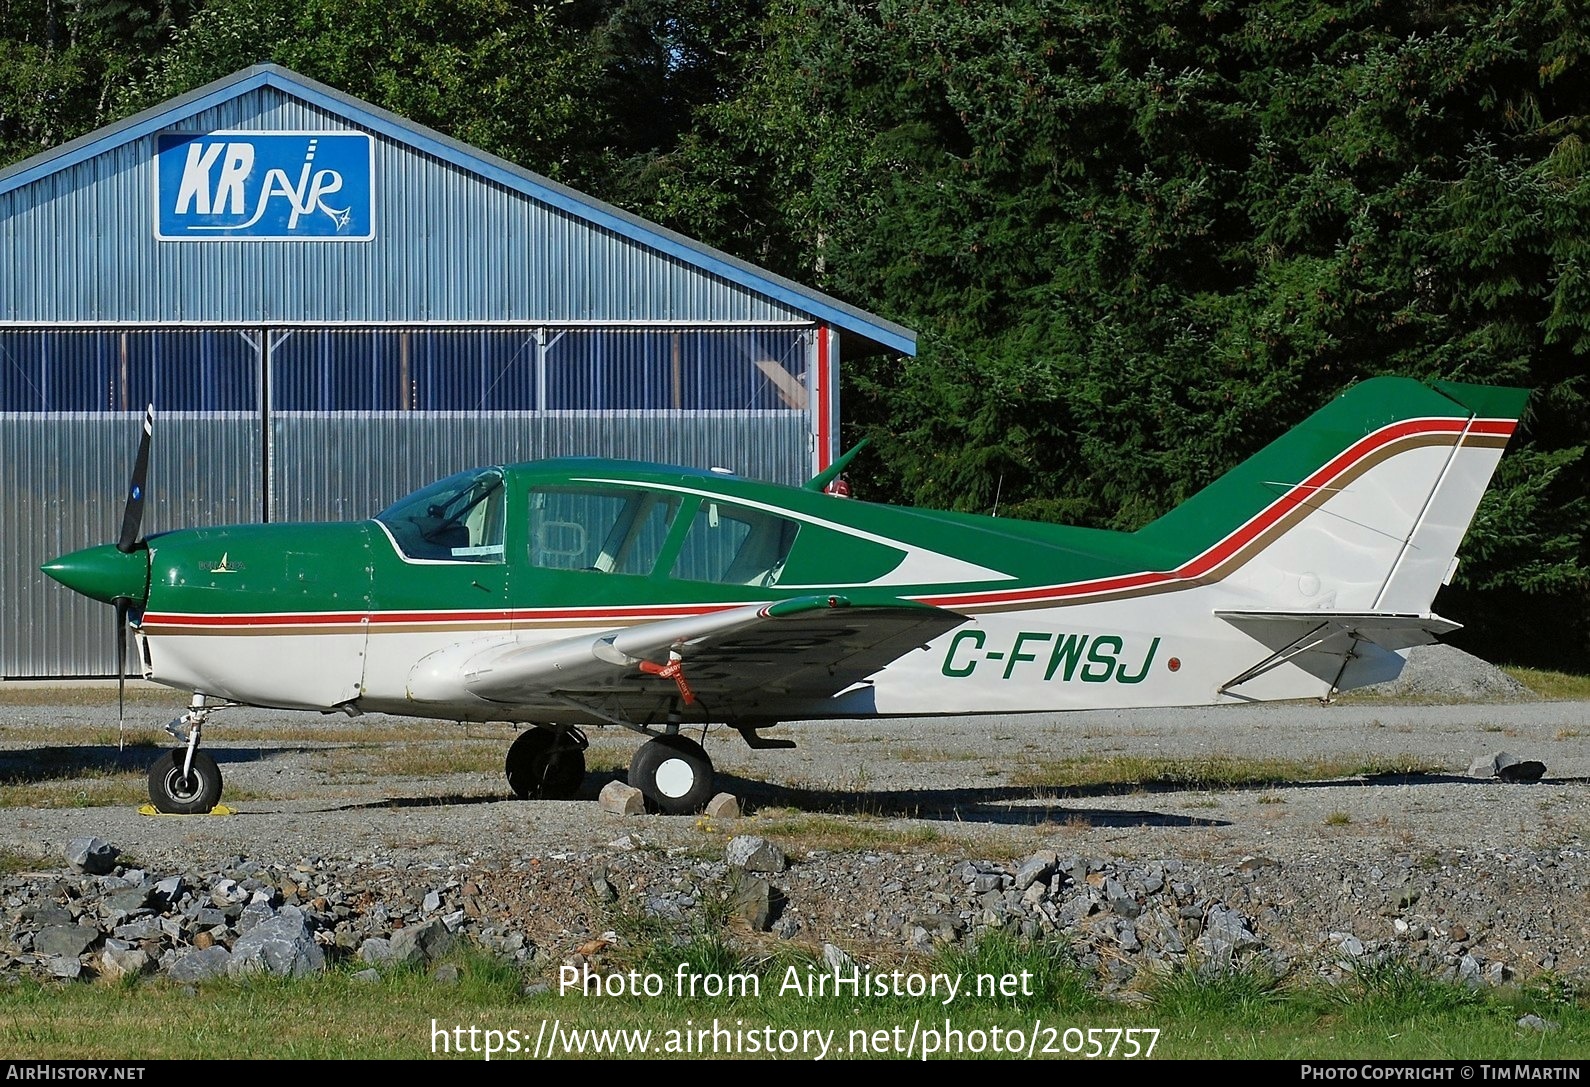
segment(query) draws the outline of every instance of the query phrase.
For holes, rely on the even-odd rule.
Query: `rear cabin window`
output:
[[[799,528],[795,521],[754,510],[705,499],[699,505],[672,571],[674,579],[766,587],[777,585]]]
[[[529,561],[542,568],[642,575],[650,574],[656,564],[681,500],[675,496],[637,490],[585,488],[540,488],[530,493],[529,524]]]

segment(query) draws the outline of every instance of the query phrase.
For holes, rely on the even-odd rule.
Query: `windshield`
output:
[[[401,553],[410,559],[480,562],[503,562],[504,480],[499,468],[472,470],[451,476],[410,495],[377,514],[376,519],[386,527]]]

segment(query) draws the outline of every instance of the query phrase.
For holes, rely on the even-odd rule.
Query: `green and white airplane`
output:
[[[793,747],[759,733],[780,721],[1196,705],[1320,696],[1395,677],[1409,649],[1457,627],[1430,609],[1529,394],[1524,390],[1382,378],[1361,382],[1173,511],[1131,534],[871,504],[824,493],[853,452],[799,489],[719,472],[597,459],[565,459],[481,468],[442,479],[363,522],[209,527],[138,536],[152,412],[146,418],[120,541],[56,558],[42,569],[77,592],[116,605],[146,678],[193,693],[190,711],[171,726],[180,741],[150,768],[150,797],[162,812],[208,812],[221,798],[221,773],[198,743],[208,715],[229,704],[528,724],[506,755],[508,784],[519,797],[569,798],[584,779],[585,727],[615,724],[645,735],[628,773],[655,810],[696,811],[713,795],[713,765],[685,728],[729,725],[755,747]]]

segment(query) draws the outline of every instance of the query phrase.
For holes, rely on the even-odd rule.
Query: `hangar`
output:
[[[145,530],[237,522],[365,518],[422,483],[473,465],[587,454],[730,468],[742,475],[796,484],[837,455],[839,362],[843,354],[915,353],[914,333],[275,65],[257,65],[0,171],[0,468],[6,485],[8,558],[0,588],[11,620],[0,624],[0,677],[111,675],[115,666],[108,610],[48,582],[37,566],[54,555],[114,538],[143,407],[153,401],[158,415]]]

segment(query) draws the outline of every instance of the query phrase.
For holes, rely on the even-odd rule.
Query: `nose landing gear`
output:
[[[164,814],[203,814],[211,811],[218,805],[223,789],[223,779],[218,765],[211,756],[198,750],[202,727],[210,712],[203,694],[195,693],[187,713],[169,723],[165,729],[186,746],[166,751],[148,769],[148,787],[150,800],[157,811]]]

